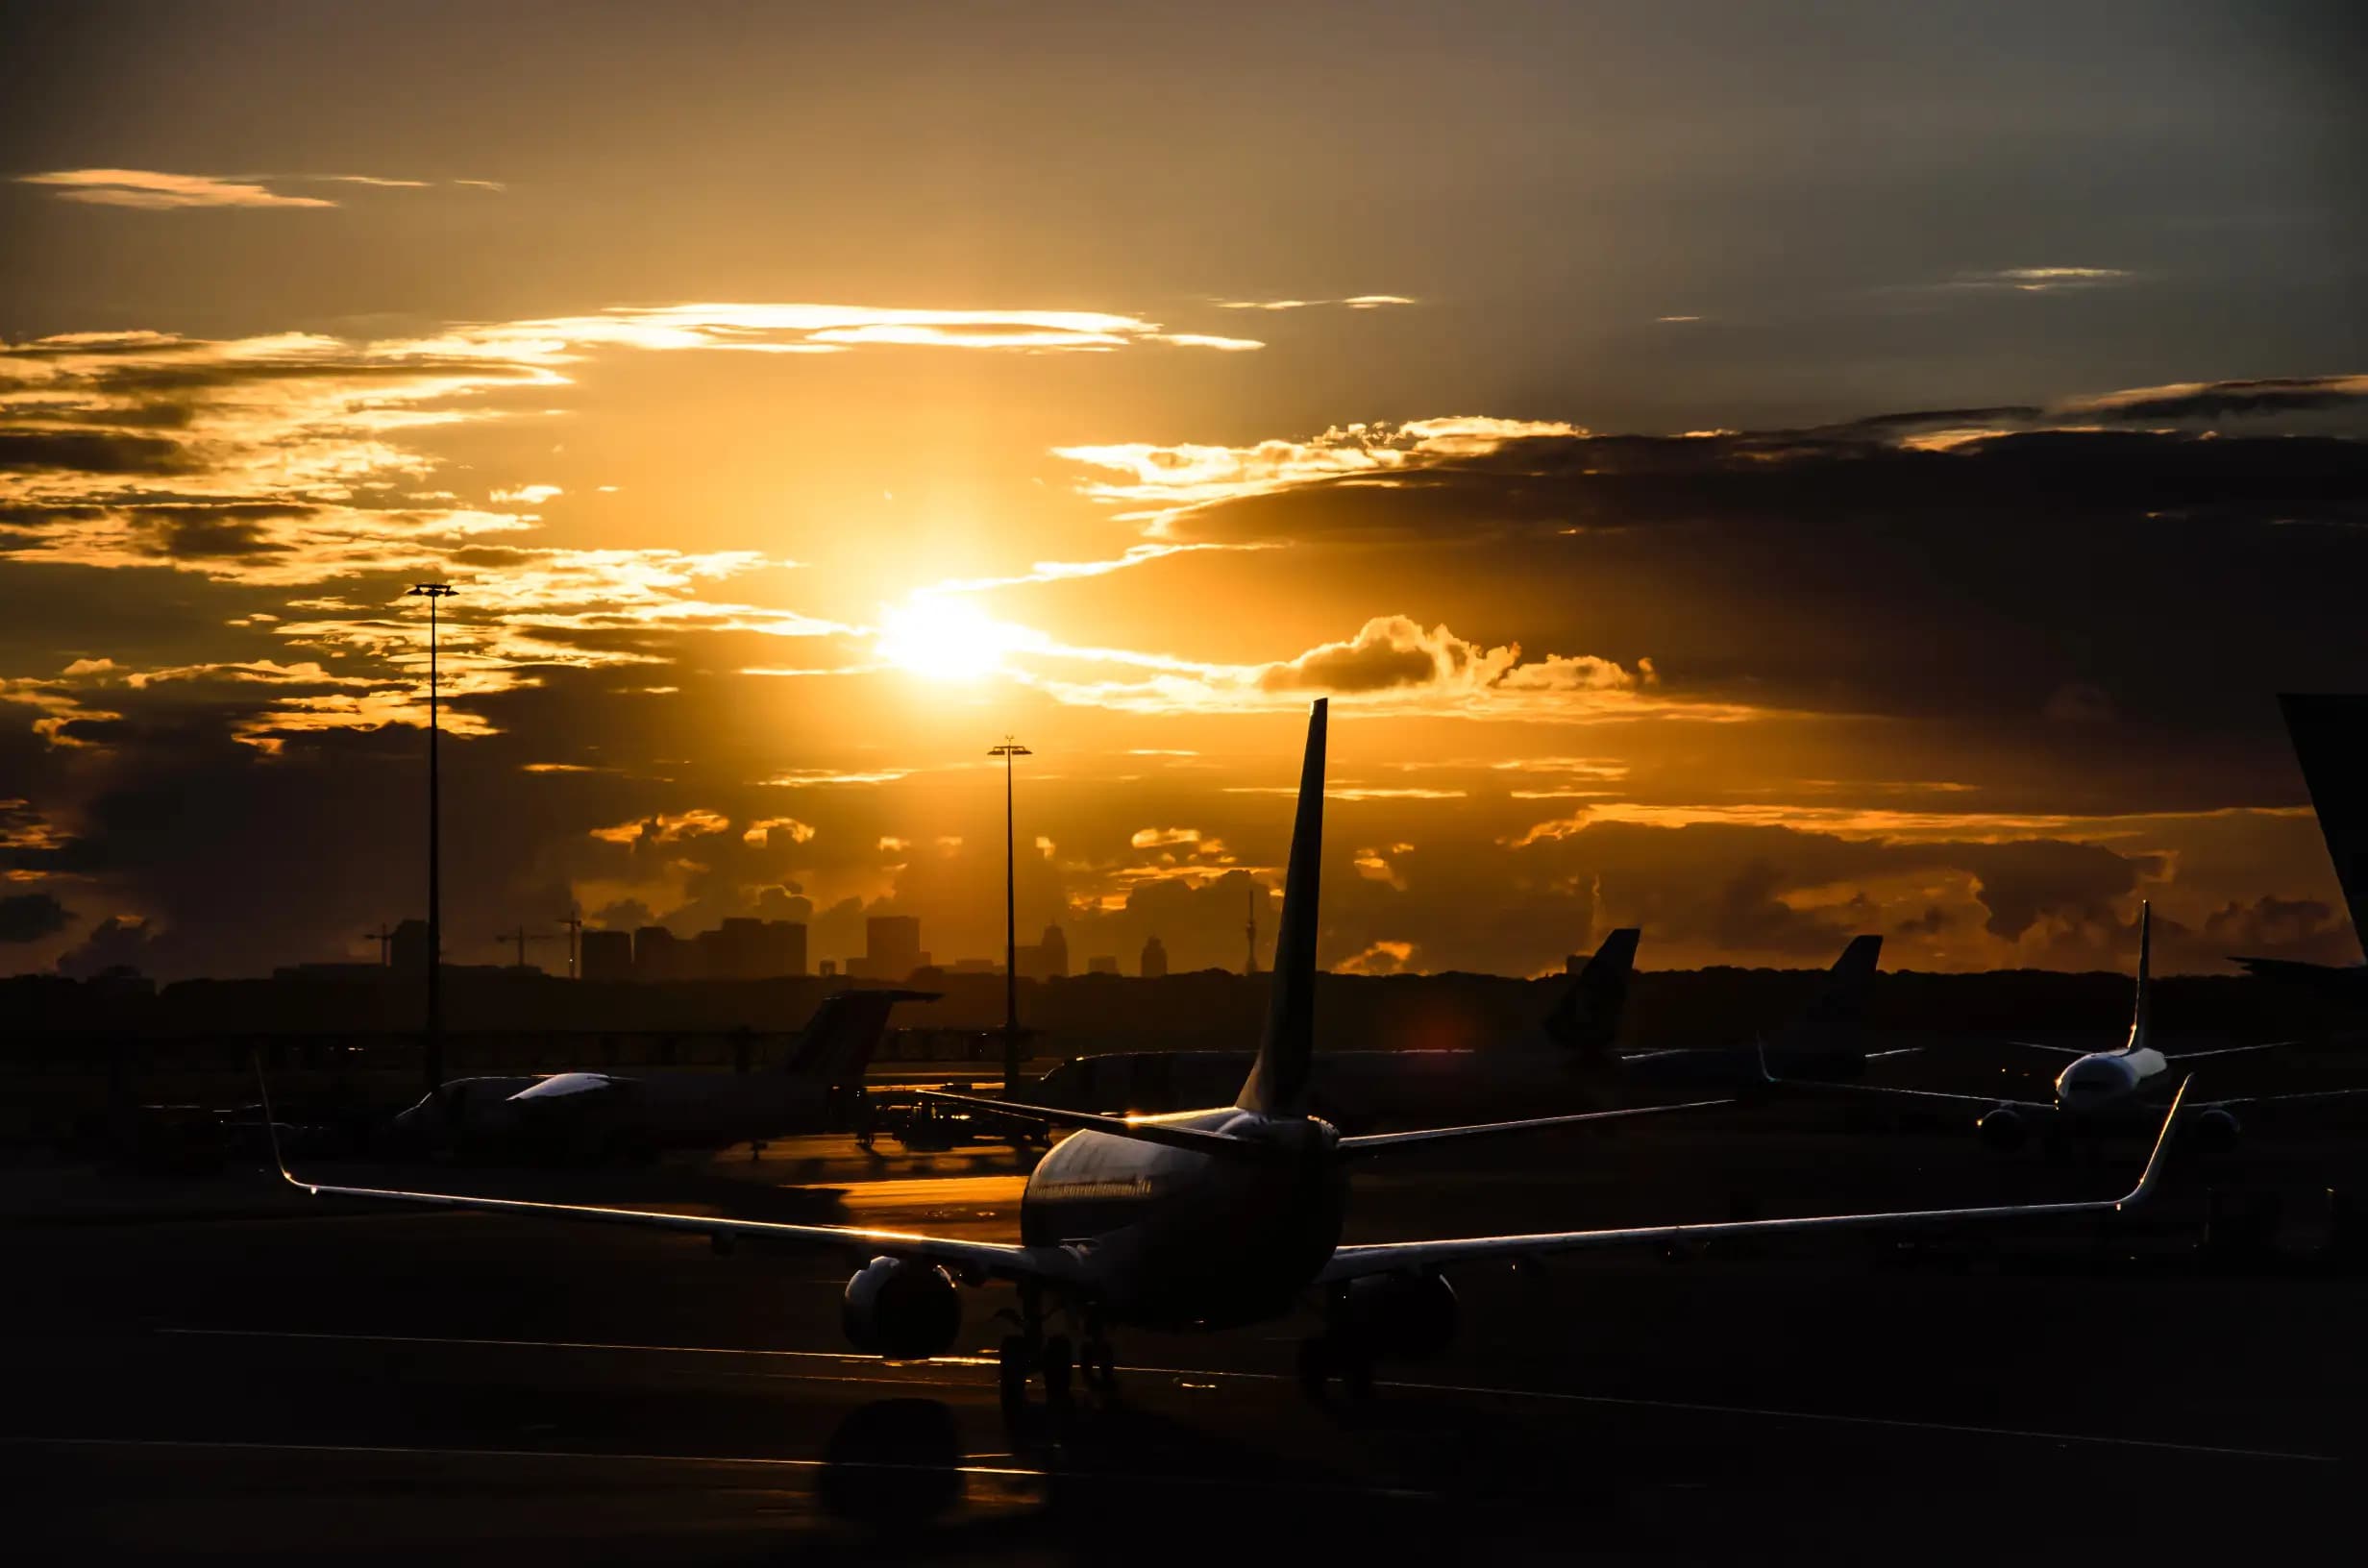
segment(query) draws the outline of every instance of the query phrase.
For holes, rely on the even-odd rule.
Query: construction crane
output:
[[[394,939],[394,929],[382,922],[379,929],[362,933],[365,940],[374,940],[379,943],[381,968],[391,967],[391,943]]]
[[[526,946],[530,942],[545,942],[556,939],[554,933],[530,932],[522,924],[512,931],[497,933],[490,941],[514,943],[516,951],[516,967],[521,969],[527,968]]]
[[[571,905],[568,916],[558,922],[568,933],[567,973],[570,980],[580,979],[580,936],[584,925],[579,906]]]

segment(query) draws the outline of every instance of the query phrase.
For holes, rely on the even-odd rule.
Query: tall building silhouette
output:
[[[1169,972],[1168,955],[1161,939],[1155,934],[1147,939],[1142,951],[1139,973],[1146,978],[1164,978]]]
[[[859,977],[900,981],[929,962],[927,953],[921,948],[920,921],[916,916],[876,916],[866,919],[866,953],[860,960],[851,961],[848,973]]]
[[[669,928],[659,925],[644,925],[633,933],[633,976],[639,981],[670,981],[690,977],[692,954]]]
[[[427,920],[416,919],[400,920],[391,933],[388,943],[392,968],[410,975],[423,974],[428,967],[429,926]]]
[[[1047,926],[1039,943],[1020,945],[1017,950],[1018,970],[1022,978],[1040,980],[1066,976],[1069,972],[1069,958],[1065,932],[1056,924]]]
[[[631,980],[634,973],[632,934],[623,930],[587,928],[580,935],[580,977],[588,982],[613,982]]]

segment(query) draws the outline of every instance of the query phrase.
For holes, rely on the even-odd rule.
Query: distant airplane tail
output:
[[[1860,1026],[1865,1001],[1877,970],[1883,938],[1868,933],[1852,938],[1801,1017],[1767,1043],[1767,1053],[1782,1061],[1792,1076],[1853,1076],[1863,1068],[1865,1057]]]
[[[1313,1009],[1320,889],[1320,865],[1328,700],[1318,698],[1312,705],[1286,877],[1284,908],[1272,962],[1270,1011],[1255,1062],[1236,1102],[1239,1108],[1277,1117],[1304,1113],[1313,1054]]]
[[[1624,1006],[1640,932],[1631,927],[1613,930],[1567,986],[1542,1022],[1544,1034],[1554,1045],[1591,1059],[1608,1058]]]
[[[2281,694],[2278,701],[2357,938],[2368,949],[2368,694]]]
[[[907,990],[846,990],[826,997],[792,1044],[782,1066],[784,1072],[837,1083],[859,1081],[882,1038],[891,1010],[899,1002],[935,1000],[939,994]]]
[[[1854,937],[1830,970],[1826,982],[1801,1020],[1806,1025],[1846,1029],[1855,1028],[1862,1015],[1864,1003],[1878,967],[1883,939],[1880,935],[1868,934]]]

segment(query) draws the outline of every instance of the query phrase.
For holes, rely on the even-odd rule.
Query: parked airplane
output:
[[[2352,920],[2356,939],[2368,948],[2368,694],[2281,694],[2281,712]],[[2368,1001],[2368,965],[2336,966],[2265,957],[2238,957],[2233,960],[2255,974],[2313,986]]]
[[[678,1148],[716,1149],[795,1134],[849,1130],[864,1134],[863,1089],[866,1067],[882,1036],[891,1011],[898,1002],[935,999],[935,993],[899,990],[852,990],[826,996],[776,1069],[742,1074],[666,1072],[628,1076],[584,1070],[528,1077],[480,1077],[452,1080],[394,1118],[390,1132],[398,1144],[495,1156],[579,1159],[638,1155]]]
[[[2150,1124],[2156,1103],[2149,1092],[2169,1083],[2169,1066],[2205,1058],[2269,1050],[2291,1041],[2273,1041],[2168,1055],[2153,1046],[2150,1037],[2151,908],[2141,902],[2140,943],[2133,1018],[2124,1043],[2114,1049],[2093,1052],[2032,1041],[2013,1041],[2017,1047],[2053,1052],[2075,1058],[2056,1078],[2053,1100],[2041,1101],[1864,1084],[1809,1086],[1911,1101],[1961,1103],[1985,1107],[1974,1125],[1984,1143],[2003,1151],[2020,1150],[2036,1129],[2050,1135]],[[2235,1108],[2288,1101],[2333,1099],[2368,1091],[2362,1089],[2240,1097],[2196,1102],[2190,1134],[2200,1145],[2215,1151],[2232,1146],[2242,1131]],[[1800,1084],[1806,1081],[1780,1076],[1765,1068],[1770,1084]]]
[[[1026,1181],[1018,1242],[994,1242],[837,1226],[778,1223],[324,1184],[281,1173],[312,1193],[638,1226],[705,1236],[721,1248],[742,1238],[829,1247],[862,1261],[844,1293],[843,1327],[858,1350],[905,1360],[949,1354],[961,1333],[960,1286],[1002,1280],[1018,1286],[1020,1329],[1001,1343],[999,1379],[1007,1409],[1018,1412],[1031,1377],[1041,1376],[1049,1403],[1067,1401],[1073,1353],[1068,1335],[1048,1332],[1055,1315],[1082,1333],[1087,1380],[1106,1385],[1114,1370],[1108,1333],[1117,1324],[1212,1331],[1279,1320],[1313,1291],[1324,1301],[1328,1329],[1301,1344],[1300,1381],[1316,1396],[1336,1374],[1354,1391],[1368,1390],[1377,1358],[1423,1356],[1444,1348],[1456,1329],[1456,1297],[1442,1272],[1464,1263],[1617,1247],[1692,1245],[1738,1237],[2118,1213],[2142,1203],[2158,1186],[2177,1100],[2137,1186],[2121,1199],[1342,1245],[1350,1167],[1359,1161],[1446,1140],[1653,1114],[1669,1108],[1532,1118],[1524,1121],[1352,1137],[1305,1113],[1312,1053],[1326,704],[1317,701],[1309,727],[1270,1010],[1260,1048],[1234,1105],[1177,1115],[1129,1119],[1042,1108],[1026,1114],[1076,1131],[1049,1151]]]
[[[1349,1131],[1450,1118],[1481,1119],[1521,1110],[1600,1103],[1606,1095],[1680,1090],[1716,1094],[1751,1093],[1762,1088],[1758,1058],[1750,1045],[1616,1053],[1613,1048],[1640,932],[1630,926],[1612,931],[1542,1017],[1512,1041],[1483,1049],[1321,1050],[1313,1058],[1308,1092],[1310,1113]],[[1023,1104],[1058,1109],[1155,1114],[1210,1104],[1232,1092],[1254,1060],[1250,1051],[1105,1052],[1062,1062],[1011,1098]],[[1795,1076],[1855,1078],[1868,1059],[1857,1026],[1882,947],[1880,936],[1864,935],[1851,941],[1801,1017],[1767,1043],[1771,1058]]]

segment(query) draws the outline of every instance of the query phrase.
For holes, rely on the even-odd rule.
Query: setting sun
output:
[[[1006,655],[1029,640],[1025,629],[991,619],[967,600],[941,596],[915,595],[903,605],[884,608],[876,647],[883,662],[915,674],[950,680],[973,680],[1002,672]]]

